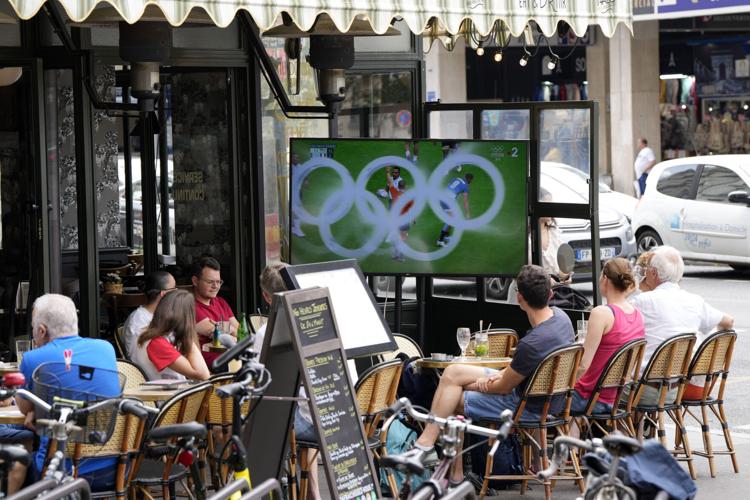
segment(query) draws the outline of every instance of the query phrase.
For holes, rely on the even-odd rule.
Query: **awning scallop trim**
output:
[[[496,21],[503,21],[514,36],[519,36],[530,21],[534,21],[546,37],[555,32],[559,21],[565,21],[578,36],[583,35],[589,25],[599,25],[605,36],[611,37],[621,22],[632,32],[632,0],[322,0],[49,0],[60,2],[71,21],[83,22],[98,4],[108,3],[114,7],[128,23],[137,22],[147,5],[156,5],[162,10],[167,21],[174,26],[183,25],[193,8],[201,7],[218,27],[225,27],[231,23],[239,10],[247,10],[262,31],[274,26],[282,12],[286,12],[302,30],[311,28],[319,14],[327,13],[340,31],[346,32],[357,15],[367,17],[376,33],[384,33],[395,17],[401,17],[413,32],[420,35],[435,17],[449,33],[455,34],[460,31],[463,22],[469,18],[479,35],[487,35]],[[8,0],[21,19],[29,19],[37,13],[46,0]]]

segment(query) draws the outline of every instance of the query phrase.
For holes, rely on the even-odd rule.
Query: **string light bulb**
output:
[[[524,54],[519,61],[519,65],[522,67],[526,67],[529,60],[529,58],[528,54]]]
[[[499,51],[495,53],[493,57],[494,61],[498,63],[502,61],[503,57],[502,53],[503,52]]]
[[[483,56],[485,52],[484,48],[482,46],[478,46],[476,50],[476,55],[479,56]]]
[[[547,68],[551,71],[555,69],[558,63],[558,61],[557,57],[553,56],[552,56],[547,63]]]

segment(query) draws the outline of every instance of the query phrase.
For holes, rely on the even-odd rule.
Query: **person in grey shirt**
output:
[[[156,271],[146,278],[144,294],[146,295],[147,303],[139,307],[130,314],[124,324],[123,340],[126,353],[129,359],[133,360],[137,346],[137,338],[149,324],[160,301],[163,296],[176,288],[176,283],[174,277],[169,273],[165,271]]]

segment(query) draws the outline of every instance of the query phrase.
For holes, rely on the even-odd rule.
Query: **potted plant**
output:
[[[122,294],[123,292],[123,288],[122,279],[120,275],[115,273],[107,273],[102,279],[104,290],[105,293]]]

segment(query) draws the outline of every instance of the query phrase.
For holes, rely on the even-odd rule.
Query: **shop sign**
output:
[[[738,12],[747,12],[748,8],[747,0],[633,0],[633,21],[656,19],[662,19],[705,16]]]

